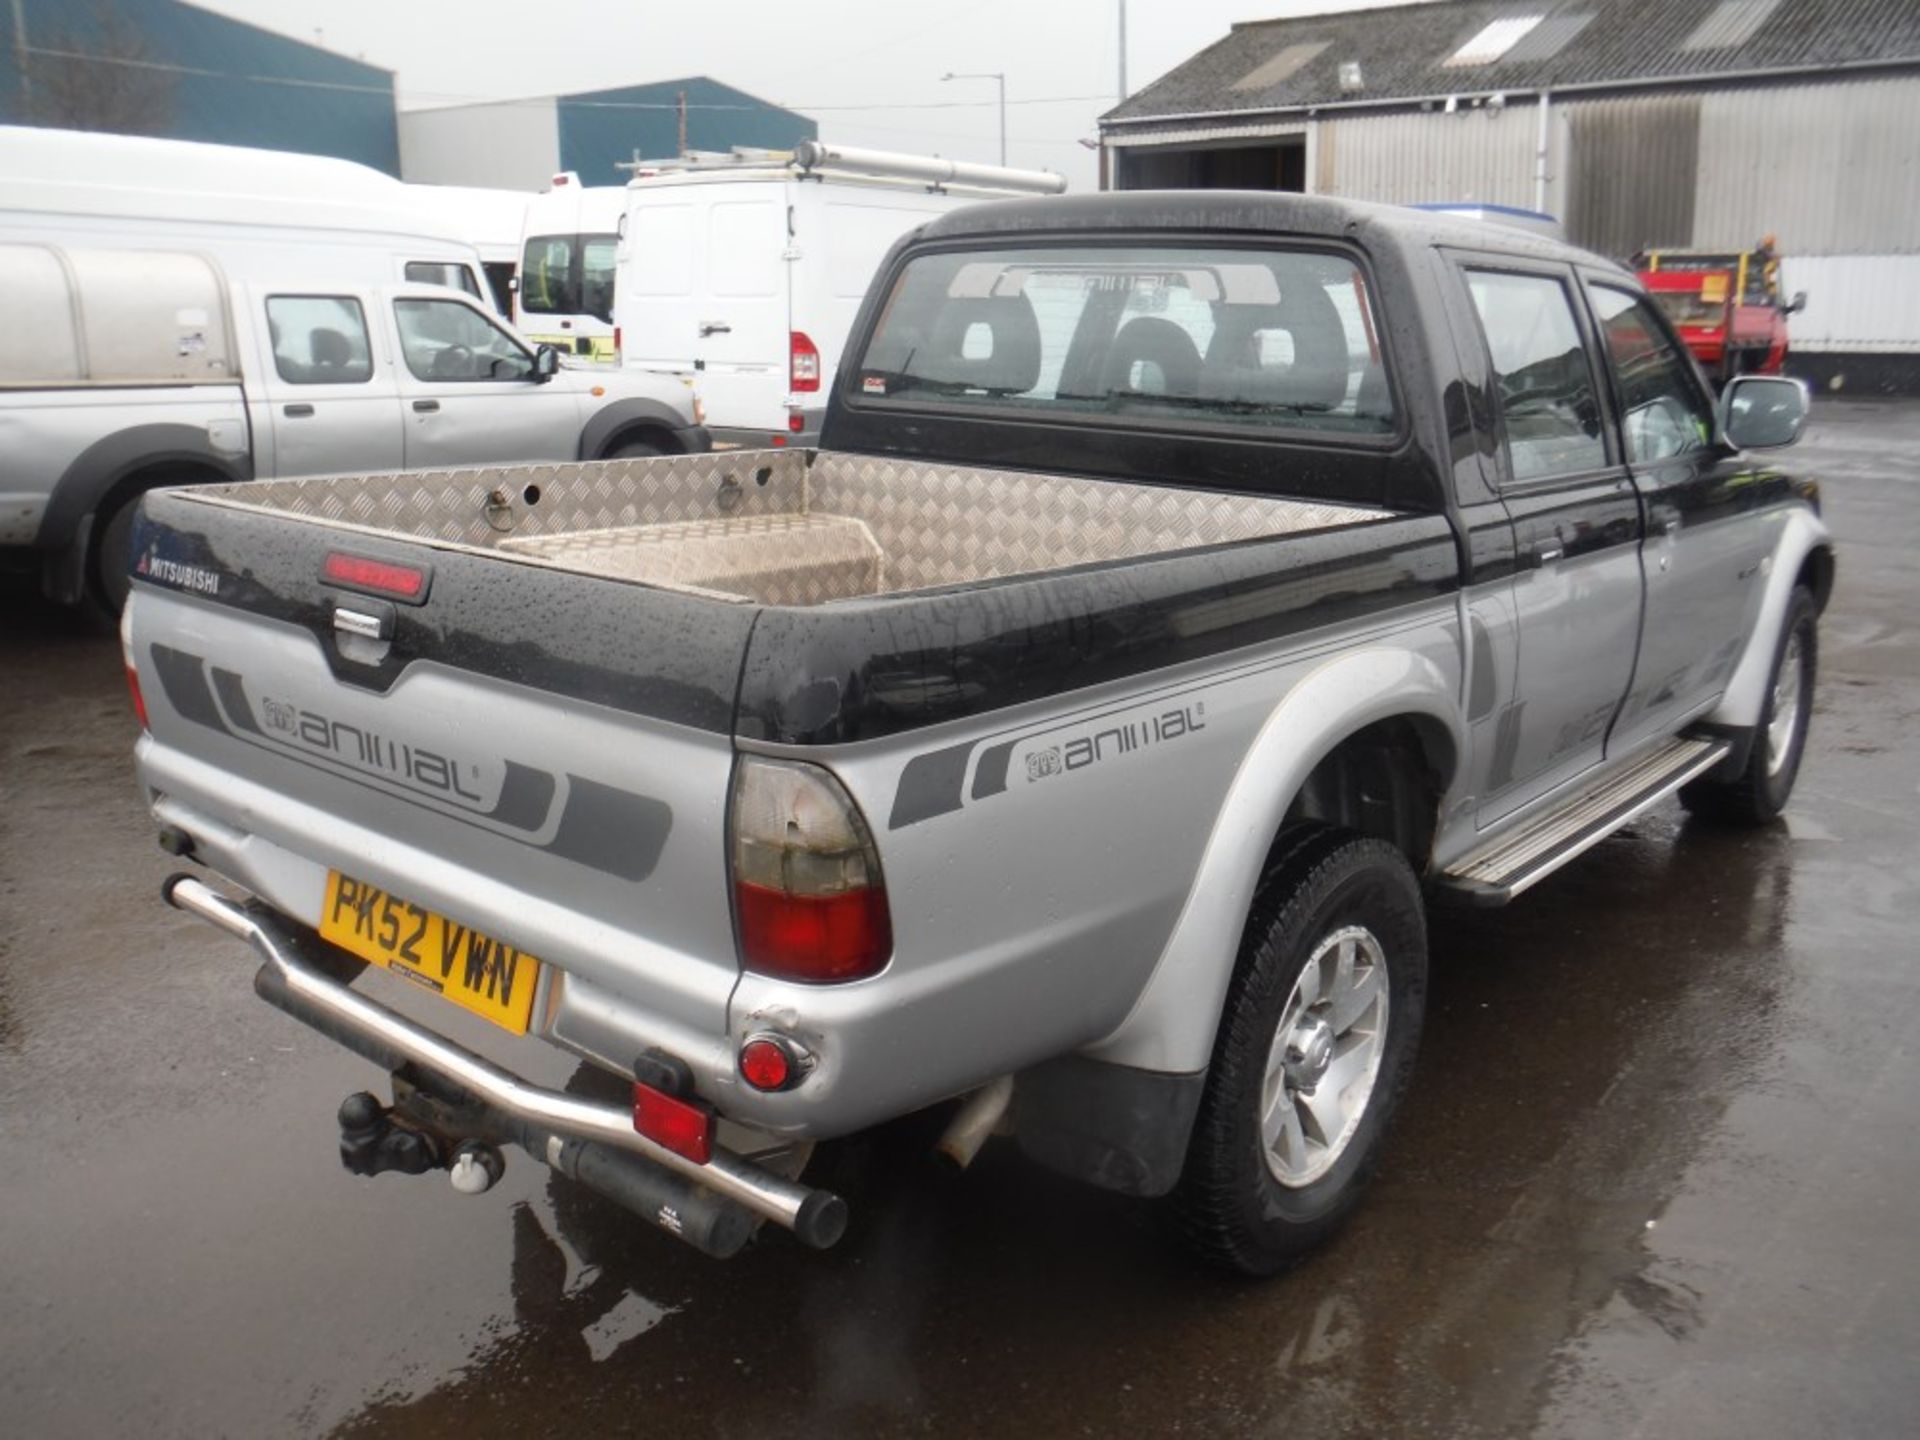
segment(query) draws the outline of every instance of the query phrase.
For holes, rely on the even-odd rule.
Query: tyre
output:
[[[620,443],[609,450],[602,458],[608,460],[617,460],[659,457],[667,452],[655,444],[641,440],[634,440]]]
[[[91,552],[88,558],[87,605],[100,623],[116,628],[130,589],[129,571],[134,517],[141,495],[136,493],[128,497],[95,526]]]
[[[1817,668],[1817,615],[1813,595],[1802,585],[1790,597],[1770,672],[1764,708],[1743,769],[1729,780],[1715,775],[1691,782],[1680,790],[1682,802],[1691,813],[1726,822],[1751,825],[1768,823],[1780,814],[1790,797],[1803,756],[1810,721]]]
[[[1404,857],[1390,844],[1344,831],[1320,829],[1286,853],[1253,906],[1229,993],[1183,1174],[1169,1201],[1177,1229],[1190,1248],[1209,1262],[1253,1276],[1275,1273],[1330,1236],[1356,1206],[1412,1070],[1423,1018],[1427,964],[1425,920],[1419,883]]]

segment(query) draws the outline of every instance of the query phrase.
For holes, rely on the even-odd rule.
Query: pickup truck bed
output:
[[[926,590],[1365,523],[1388,515],[1372,508],[1015,472],[782,449],[631,461],[297,480],[200,488],[193,498],[345,527],[367,534],[733,600],[791,607]]]

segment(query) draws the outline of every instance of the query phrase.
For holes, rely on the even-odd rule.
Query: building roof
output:
[[[1238,24],[1224,37],[1102,116],[1102,125],[1185,116],[1210,116],[1355,102],[1393,103],[1449,95],[1732,75],[1756,71],[1824,71],[1865,64],[1920,64],[1920,5],[1913,0],[1437,0],[1429,3]],[[1358,64],[1359,88],[1342,87],[1342,68]]]

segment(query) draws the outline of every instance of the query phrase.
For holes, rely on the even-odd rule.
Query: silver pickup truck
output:
[[[0,243],[0,289],[14,305],[10,328],[0,335],[0,559],[26,560],[53,598],[117,613],[125,594],[126,557],[136,500],[156,486],[391,469],[426,470],[482,462],[667,454],[710,448],[690,387],[670,378],[562,369],[557,354],[524,341],[467,295],[440,286],[363,283],[311,271],[263,283],[230,280],[216,260],[200,253]]]
[[[1718,403],[1631,276],[1583,251],[1465,221],[1293,196],[1140,193],[990,204],[933,219],[894,248],[856,324],[818,449],[235,485],[150,494],[137,527],[125,657],[144,720],[138,770],[167,849],[205,868],[169,881],[167,899],[252,945],[260,995],[392,1073],[392,1096],[351,1095],[340,1110],[342,1159],[357,1172],[447,1170],[459,1190],[487,1189],[512,1144],[715,1255],[733,1254],[768,1219],[821,1247],[841,1234],[848,1206],[802,1174],[811,1145],[935,1105],[952,1107],[941,1147],[963,1165],[997,1131],[1045,1166],[1167,1205],[1202,1256],[1251,1273],[1277,1270],[1352,1210],[1413,1067],[1426,986],[1427,902],[1506,903],[1673,791],[1696,813],[1764,823],[1788,801],[1811,715],[1816,625],[1835,571],[1814,488],[1749,453],[1796,438],[1808,403],[1792,381],[1737,379]],[[565,1090],[532,1083],[543,1041],[587,1062]]]

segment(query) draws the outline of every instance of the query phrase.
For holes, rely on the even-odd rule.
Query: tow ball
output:
[[[352,1173],[369,1176],[392,1172],[417,1175],[444,1166],[455,1189],[464,1194],[480,1194],[490,1189],[504,1174],[504,1160],[497,1147],[480,1140],[464,1140],[447,1153],[447,1145],[430,1133],[399,1118],[370,1093],[362,1091],[348,1096],[339,1109],[340,1153],[343,1166]]]

